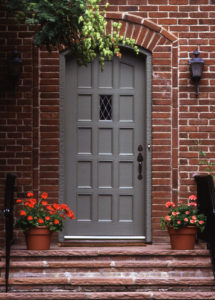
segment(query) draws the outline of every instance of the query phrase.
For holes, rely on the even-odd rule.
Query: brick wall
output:
[[[160,231],[159,221],[165,210],[163,206],[168,199],[178,200],[187,198],[190,193],[196,190],[193,178],[193,174],[197,172],[204,172],[204,167],[198,165],[198,153],[193,147],[196,141],[200,141],[200,148],[208,153],[208,158],[215,162],[215,148],[214,144],[215,130],[215,0],[109,0],[110,4],[107,15],[108,20],[120,20],[123,24],[121,33],[126,36],[135,38],[138,45],[152,52],[152,204],[152,217],[153,241],[165,241],[167,234]],[[1,11],[0,34],[0,76],[1,80],[0,121],[0,134],[1,138],[0,151],[0,195],[3,200],[3,192],[4,180],[6,172],[14,172],[17,176],[16,192],[32,191],[48,191],[52,199],[56,200],[58,196],[59,104],[59,57],[57,52],[50,54],[44,50],[40,51],[32,45],[32,32],[24,25],[19,28],[15,25],[12,18]],[[18,88],[15,96],[10,90],[6,74],[6,61],[15,46],[20,52],[23,60],[23,70]],[[195,97],[194,86],[190,79],[188,62],[196,48],[200,51],[200,55],[205,61],[203,77],[200,82],[200,89],[199,98]]]

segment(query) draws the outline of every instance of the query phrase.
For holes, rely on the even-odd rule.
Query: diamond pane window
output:
[[[100,95],[100,120],[112,120],[112,95]]]

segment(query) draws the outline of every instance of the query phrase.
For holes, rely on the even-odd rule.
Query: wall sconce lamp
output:
[[[10,82],[12,86],[12,88],[14,92],[16,91],[16,87],[18,83],[22,70],[22,65],[23,63],[19,53],[17,50],[14,50],[12,53],[11,57],[8,61],[8,74]]]
[[[198,97],[199,89],[199,82],[201,78],[204,64],[204,60],[198,57],[200,53],[200,52],[196,50],[193,53],[195,57],[194,57],[189,61],[190,65],[191,78],[194,82],[195,84],[195,93],[196,97]]]

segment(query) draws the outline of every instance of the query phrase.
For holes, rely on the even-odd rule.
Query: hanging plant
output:
[[[105,10],[101,12],[99,4],[102,0],[39,0],[35,1],[31,0],[6,0],[6,6],[9,11],[16,12],[16,20],[19,22],[23,21],[29,25],[36,25],[36,30],[33,39],[35,44],[39,47],[46,46],[49,52],[53,49],[60,49],[62,45],[68,49],[72,55],[76,57],[78,63],[82,65],[86,65],[94,60],[98,55],[102,70],[104,67],[105,58],[109,60],[115,55],[121,59],[120,44],[129,45],[137,54],[139,50],[135,44],[135,40],[128,38],[124,39],[120,34],[121,23],[114,22],[110,34],[106,34],[107,21],[105,19]],[[110,5],[106,2],[106,8]]]

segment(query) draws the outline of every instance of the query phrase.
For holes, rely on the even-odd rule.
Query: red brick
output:
[[[144,25],[150,29],[154,30],[152,31],[160,32],[161,31],[161,27],[154,23],[150,21],[145,19],[143,22]]]
[[[189,0],[180,0],[180,4],[178,1],[179,0],[169,0],[169,4],[172,5],[185,5],[189,4],[188,1]]]
[[[146,6],[143,5],[141,6],[140,6],[139,10],[142,11],[148,11],[146,12],[151,11],[158,11],[158,6],[154,5],[155,6],[149,5],[144,5]]]
[[[134,15],[128,14],[126,16],[125,14],[124,20],[126,20],[133,23],[141,24],[143,20],[142,18]]]
[[[162,29],[161,32],[161,34],[169,40],[173,42],[173,41],[177,40],[177,37],[166,30],[164,29]]]

